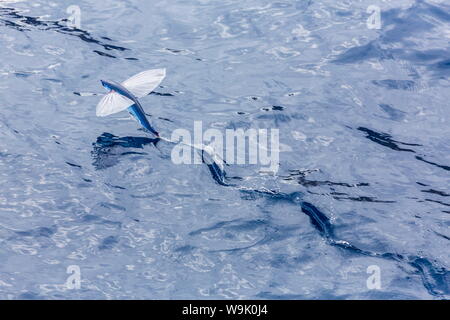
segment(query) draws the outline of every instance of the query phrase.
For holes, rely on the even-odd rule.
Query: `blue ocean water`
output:
[[[0,299],[432,299],[449,299],[450,129],[449,125],[450,78],[450,3],[446,1],[317,0],[279,1],[251,0],[143,1],[0,1],[0,9],[0,207]],[[280,169],[275,176],[260,174],[254,165],[228,165],[224,184],[207,165],[175,165],[170,158],[171,145],[157,143],[124,113],[97,119],[94,111],[103,91],[99,79],[123,80],[143,70],[165,67],[168,75],[158,90],[140,100],[154,126],[166,137],[177,127],[192,130],[194,121],[202,121],[205,128],[277,128],[284,147],[280,155]],[[80,288],[67,286],[69,266],[79,267]],[[369,5],[380,8],[380,27],[369,28]],[[79,27],[67,27],[70,5],[79,6]],[[379,270],[380,289],[367,286],[373,266]]]

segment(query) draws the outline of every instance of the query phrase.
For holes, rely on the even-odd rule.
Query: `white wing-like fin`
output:
[[[165,77],[167,71],[163,68],[164,69],[155,69],[144,71],[135,75],[128,79],[123,82],[122,85],[138,98],[142,98],[152,92],[162,81]]]
[[[135,103],[133,101],[123,96],[116,92],[110,92],[104,96],[98,104],[96,110],[96,115],[101,117],[106,116],[122,111],[126,109]]]

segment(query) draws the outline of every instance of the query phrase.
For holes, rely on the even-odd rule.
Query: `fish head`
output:
[[[102,86],[108,90],[113,90],[113,86],[114,87],[111,83],[111,82],[105,80],[101,80],[101,82]]]

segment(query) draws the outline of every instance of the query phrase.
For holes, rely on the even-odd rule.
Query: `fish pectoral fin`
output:
[[[137,97],[140,98],[145,96],[151,93],[162,81],[166,75],[166,71],[163,67],[163,69],[157,69],[147,70],[137,74],[126,80],[121,84],[128,90]]]
[[[96,116],[107,116],[112,114],[117,113],[126,109],[130,106],[134,104],[134,102],[116,92],[112,91],[104,96],[98,104],[96,110]]]

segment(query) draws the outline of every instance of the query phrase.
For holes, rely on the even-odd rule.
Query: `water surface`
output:
[[[67,27],[67,9],[73,1],[0,1],[0,184],[0,298],[5,299],[268,299],[449,299],[450,130],[449,123],[450,82],[449,37],[450,7],[447,1],[310,0],[294,1],[137,1],[79,1],[81,24],[79,28]],[[103,90],[98,79],[121,81],[142,70],[167,67],[167,76],[161,87],[141,101],[155,127],[167,137],[176,128],[193,129],[193,121],[201,120],[205,128],[279,128],[281,143],[290,147],[280,154],[280,170],[276,176],[260,175],[255,165],[227,165],[226,185],[220,184],[206,165],[174,165],[170,160],[170,146],[162,144],[156,149],[151,138],[123,113],[102,119],[95,116],[95,107]],[[66,285],[68,265],[81,267],[81,289],[70,290]],[[367,288],[367,267],[375,265],[381,269],[381,290]],[[381,29],[369,29],[366,23],[370,4],[381,7]]]

